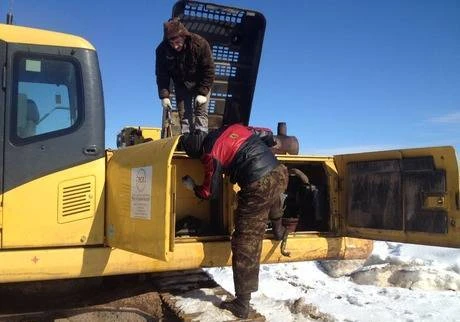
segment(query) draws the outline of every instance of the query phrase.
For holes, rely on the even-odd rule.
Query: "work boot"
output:
[[[239,318],[244,318],[244,319],[248,318],[249,312],[250,293],[249,295],[247,295],[237,296],[234,300],[221,302],[220,304],[220,308],[223,309],[230,311],[235,316]]]
[[[186,142],[189,138],[190,133],[183,133],[180,137],[177,145],[176,148],[177,151],[185,151],[185,146]]]
[[[281,218],[279,218],[275,220],[271,220],[272,227],[272,231],[276,240],[282,240],[286,229],[282,224],[282,222]]]

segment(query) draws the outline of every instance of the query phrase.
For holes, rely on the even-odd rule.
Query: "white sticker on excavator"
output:
[[[31,72],[41,72],[41,61],[37,60],[34,60],[26,59],[26,62],[25,67],[26,71]]]
[[[131,218],[151,220],[151,202],[152,170],[152,166],[147,167],[131,168],[131,210],[130,214]]]

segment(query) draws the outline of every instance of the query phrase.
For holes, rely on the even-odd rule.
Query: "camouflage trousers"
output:
[[[287,168],[283,165],[279,165],[269,173],[262,178],[246,186],[241,187],[241,189],[238,193],[238,205],[236,210],[235,227],[231,242],[232,252],[232,263],[235,292],[236,295],[243,294],[247,294],[258,290],[258,280],[262,243],[268,219],[276,219],[282,216],[282,206],[280,198],[282,193],[287,189],[288,177]]]
[[[180,122],[181,130],[181,134],[193,132],[195,129],[208,133],[208,109],[210,98],[211,92],[209,92],[207,96],[207,101],[205,104],[198,106],[194,104],[195,96],[189,91],[185,88],[176,88],[176,100]]]

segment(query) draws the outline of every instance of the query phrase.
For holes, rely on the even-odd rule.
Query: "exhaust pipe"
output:
[[[13,16],[12,12],[8,12],[6,16],[6,24],[12,25],[13,23]]]
[[[294,136],[287,136],[287,126],[285,122],[279,122],[277,129],[277,135],[274,136],[275,141],[278,142],[276,146],[272,147],[272,152],[275,154],[284,154],[297,155],[299,152],[299,144],[297,138]]]

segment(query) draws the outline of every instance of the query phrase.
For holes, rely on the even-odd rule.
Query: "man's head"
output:
[[[203,153],[203,143],[206,136],[206,133],[201,131],[194,131],[196,132],[184,134],[182,137],[182,145],[187,155],[192,158],[197,159],[201,158],[201,157]]]
[[[168,41],[169,45],[178,52],[182,51],[184,47],[185,42],[185,38],[191,34],[179,20],[178,18],[174,18],[164,23],[164,39]]]

